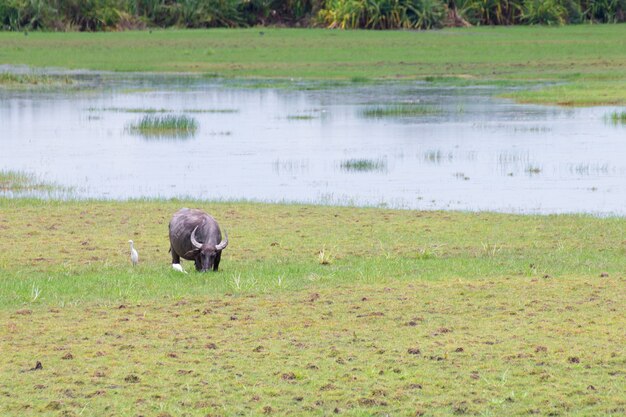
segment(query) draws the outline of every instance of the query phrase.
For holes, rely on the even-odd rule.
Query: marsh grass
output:
[[[453,174],[453,175],[456,179],[463,180],[467,181],[471,179],[462,172],[457,172]]]
[[[41,182],[35,175],[20,171],[12,171],[0,170],[0,192],[12,192],[17,193],[27,191],[51,191],[60,188],[52,184]]]
[[[623,330],[626,324],[622,306],[626,304],[624,240],[625,219],[573,215],[551,216],[522,216],[487,213],[425,212],[372,209],[167,200],[115,202],[105,201],[55,201],[0,199],[0,347],[4,365],[0,368],[1,416],[23,416],[26,409],[49,415],[132,415],[286,415],[375,415],[530,415],[611,415],[622,407]],[[223,255],[219,273],[198,273],[185,261],[186,276],[170,269],[166,226],[172,213],[182,206],[204,208],[228,229],[232,241]],[[129,266],[127,240],[133,238],[142,258],[136,269]],[[25,238],[38,244],[14,245]],[[332,254],[331,264],[321,262]]]
[[[359,159],[351,159],[340,162],[340,168],[345,171],[352,172],[366,172],[377,171],[382,172],[387,170],[387,163],[386,159],[368,159],[363,158]]]
[[[158,113],[175,113],[179,112],[186,113],[237,113],[240,111],[237,109],[184,109],[178,110],[162,108],[159,109],[155,108],[134,108],[112,107],[108,107],[106,108],[89,108],[88,111],[93,112],[99,112],[103,111],[125,113],[145,113],[149,114]]]
[[[406,104],[394,104],[396,105],[370,107],[363,109],[360,113],[361,116],[365,118],[379,119],[386,118],[410,118],[439,114],[441,110],[435,107],[426,105]]]
[[[615,111],[606,116],[605,115],[605,120],[608,120],[611,124],[616,125],[626,125],[626,111]]]
[[[608,164],[600,164],[582,163],[577,164],[572,164],[569,168],[570,172],[574,173],[578,175],[586,175],[584,176],[594,175],[598,176],[607,174],[611,171]]]
[[[453,152],[446,152],[439,150],[428,150],[422,155],[422,159],[427,162],[436,164],[440,164],[446,162],[451,162],[454,158]]]
[[[133,123],[128,128],[130,132],[137,133],[147,137],[170,137],[183,138],[193,136],[197,129],[197,122],[194,118],[184,115],[166,115],[162,116],[146,115],[137,122]]]
[[[181,72],[217,75],[226,79],[238,79],[242,86],[275,88],[279,83],[288,88],[301,89],[298,80],[322,80],[318,85],[303,87],[315,89],[355,85],[349,80],[366,78],[376,82],[391,79],[424,80],[427,76],[433,82],[459,79],[467,85],[485,84],[522,86],[507,95],[521,102],[573,105],[625,104],[626,90],[626,53],[622,43],[626,29],[623,25],[574,25],[558,28],[534,27],[478,27],[463,29],[459,28],[420,32],[418,41],[413,31],[341,31],[265,28],[262,43],[257,28],[234,30],[159,30],[93,34],[36,32],[29,34],[26,42],[22,33],[0,32],[0,64],[25,65],[40,67],[64,67],[113,71]],[[220,59],[207,59],[207,45],[211,45],[212,56]],[[502,48],[503,44],[515,45],[515,48]],[[610,62],[601,58],[611,56]]]
[[[526,103],[568,106],[619,105],[626,105],[626,84],[623,80],[617,80],[605,79],[600,81],[592,79],[583,82],[579,81],[573,82],[563,83],[553,86],[548,86],[538,89],[535,88],[520,90],[499,95],[504,98],[510,98],[521,103]]]
[[[2,72],[0,75],[0,87],[11,88],[45,87],[66,86],[75,84],[75,82],[70,76],[53,76],[42,74],[36,74],[32,73],[26,74],[17,74],[6,72]]]
[[[517,126],[512,130],[515,132],[522,132],[527,133],[525,132],[536,133],[548,133],[552,131],[552,128],[545,126]]]
[[[362,84],[371,82],[373,81],[364,76],[354,76],[350,78],[350,82],[353,83],[358,84]]]
[[[526,166],[525,171],[528,174],[532,176],[533,175],[537,175],[541,173],[542,172],[542,168],[538,166],[530,164]]]
[[[301,120],[303,121],[308,120],[314,120],[316,117],[312,115],[288,115],[287,118],[289,120]]]

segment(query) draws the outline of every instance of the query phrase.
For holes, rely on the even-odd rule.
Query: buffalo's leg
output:
[[[220,262],[221,256],[221,251],[219,251],[216,255],[216,257],[214,263],[213,269],[214,271],[218,271],[218,267]]]
[[[198,256],[199,257],[195,258],[195,267],[197,271],[201,271],[202,270],[202,266],[200,257]]]
[[[170,249],[172,256],[172,264],[180,264],[180,256],[172,249],[174,248],[170,248]]]

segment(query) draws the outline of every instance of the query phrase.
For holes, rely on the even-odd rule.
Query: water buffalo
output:
[[[197,271],[205,272],[210,269],[217,271],[220,261],[222,250],[228,246],[228,236],[226,232],[223,241],[219,226],[214,218],[201,210],[195,209],[182,208],[174,214],[169,224],[170,251],[171,251],[173,265],[180,264],[180,258],[195,261],[195,266]]]

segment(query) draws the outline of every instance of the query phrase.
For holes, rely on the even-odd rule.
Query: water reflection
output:
[[[339,86],[328,89],[248,89],[213,80],[101,75],[92,79],[86,73],[83,79],[97,90],[41,93],[0,91],[0,169],[35,173],[39,178],[74,189],[77,197],[116,198],[157,197],[192,197],[202,199],[242,199],[366,205],[424,209],[488,210],[549,213],[562,212],[626,213],[626,170],[624,129],[606,123],[605,116],[612,108],[579,109],[521,105],[492,98],[497,91],[490,88],[433,88],[418,84]],[[196,133],[184,137],[139,135],[127,127],[148,115],[185,115],[197,121]]]

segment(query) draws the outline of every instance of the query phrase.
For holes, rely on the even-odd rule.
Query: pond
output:
[[[606,116],[617,108],[565,108],[517,104],[495,96],[503,90],[489,87],[435,87],[422,83],[336,85],[324,88],[294,83],[291,88],[254,88],[232,82],[195,78],[152,76],[81,75],[91,88],[43,91],[0,90],[0,170],[33,173],[37,178],[71,189],[64,194],[76,198],[105,198],[110,199],[187,197],[206,200],[242,200],[376,206],[417,209],[482,210],[527,213],[580,212],[602,214],[626,214],[626,126],[608,122]],[[145,117],[184,116],[193,122],[194,130],[179,132],[146,133],[135,127]]]

